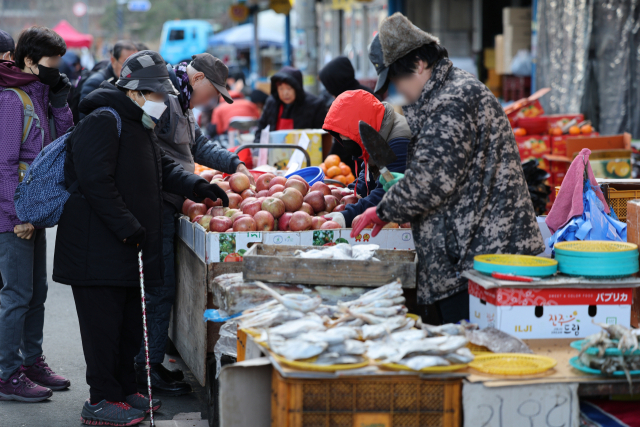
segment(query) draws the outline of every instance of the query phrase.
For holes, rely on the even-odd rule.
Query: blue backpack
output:
[[[53,227],[58,223],[63,211],[66,202],[72,193],[78,189],[79,183],[75,182],[67,189],[65,185],[64,168],[66,153],[66,140],[72,132],[67,133],[53,141],[39,153],[27,170],[24,179],[19,184],[14,195],[14,202],[17,215],[20,220],[25,223],[30,223],[36,227]],[[114,115],[117,121],[118,136],[121,134],[121,120],[117,112],[109,107],[100,107],[93,112],[108,111]]]

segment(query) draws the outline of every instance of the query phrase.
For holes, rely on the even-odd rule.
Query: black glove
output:
[[[127,238],[126,238],[124,243],[131,246],[135,246],[139,245],[140,247],[144,246],[144,244],[146,240],[146,231],[144,227],[140,227],[135,233]]]
[[[61,73],[61,77],[58,83],[54,87],[50,88],[49,95],[49,99],[52,107],[57,108],[61,108],[66,105],[68,96],[71,88],[71,84],[67,76],[63,73]]]
[[[210,184],[205,181],[201,181],[196,184],[194,188],[194,195],[199,198],[208,198],[214,201],[221,199],[224,207],[229,207],[229,200],[227,195],[225,191],[215,184]]]

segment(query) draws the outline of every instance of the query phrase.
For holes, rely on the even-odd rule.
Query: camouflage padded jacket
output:
[[[454,67],[447,57],[437,63],[418,101],[402,108],[414,137],[409,146],[405,176],[387,192],[377,207],[377,214],[381,219],[398,223],[411,222],[419,262],[418,299],[419,304],[430,304],[466,289],[467,281],[459,275],[464,271],[473,268],[474,255],[493,253],[504,253],[536,255],[544,251],[544,245],[525,180],[515,139],[506,115],[498,101],[486,86],[469,73]]]

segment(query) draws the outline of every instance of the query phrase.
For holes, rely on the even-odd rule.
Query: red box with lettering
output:
[[[539,168],[549,172],[549,168],[547,160],[542,157],[546,154],[550,154],[551,150],[550,139],[548,135],[526,135],[524,136],[516,136],[516,140],[521,160],[524,161],[534,158],[539,160]]]
[[[563,338],[581,338],[598,332],[602,329],[593,323],[615,323],[630,327],[631,309],[633,288],[610,288],[606,289],[580,288],[498,288],[486,289],[473,281],[469,281],[470,307],[471,322],[476,323],[482,328],[492,326],[519,338],[532,339]]]

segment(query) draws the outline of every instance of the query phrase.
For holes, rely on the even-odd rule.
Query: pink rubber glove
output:
[[[372,207],[365,210],[361,217],[356,225],[354,225],[351,234],[350,233],[351,238],[354,238],[360,234],[365,227],[368,223],[373,223],[374,227],[371,234],[373,237],[377,236],[380,231],[388,223],[384,221],[379,218],[376,212],[377,207]]]

